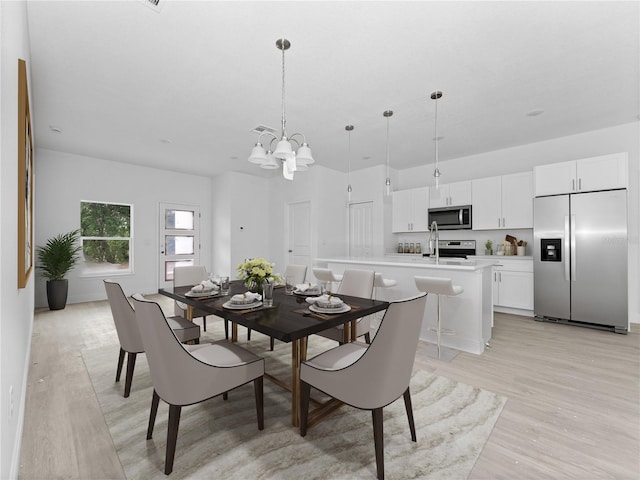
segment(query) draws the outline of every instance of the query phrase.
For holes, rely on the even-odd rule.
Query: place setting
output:
[[[187,297],[199,299],[206,299],[220,294],[220,286],[212,281],[210,280],[204,280],[198,284],[193,286],[189,291],[184,294]]]
[[[260,294],[247,291],[243,293],[233,295],[230,299],[222,304],[223,308],[230,310],[245,311],[251,311],[263,306],[262,297]]]
[[[309,295],[305,300],[308,305],[308,308],[300,309],[299,312],[306,316],[313,316],[322,319],[329,319],[333,315],[341,314],[351,311],[352,307],[346,303],[340,298],[331,294],[321,294],[323,295],[313,297]]]

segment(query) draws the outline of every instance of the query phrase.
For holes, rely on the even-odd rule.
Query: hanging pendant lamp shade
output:
[[[351,175],[351,133],[354,129],[354,125],[348,125],[344,127],[348,134],[348,178],[347,195],[347,199],[350,204],[352,196]]]
[[[435,180],[435,184],[436,188],[439,188],[439,179],[441,175],[439,168],[439,159],[438,140],[439,142],[438,133],[438,101],[443,95],[441,91],[435,91],[431,94],[430,98],[435,100],[435,123],[434,131],[435,153],[435,168],[433,174]]]
[[[252,163],[257,164],[266,169],[274,169],[282,167],[283,177],[288,180],[293,180],[294,172],[308,170],[308,166],[314,163],[310,148],[306,141],[304,136],[300,133],[295,133],[288,137],[285,128],[286,124],[285,101],[285,51],[290,48],[291,44],[287,39],[281,38],[276,41],[276,47],[282,51],[282,101],[281,136],[279,140],[274,134],[268,131],[262,132],[258,138],[258,141],[254,147],[248,160]],[[265,151],[260,142],[262,135],[268,135],[272,137],[272,141],[278,140],[276,147],[273,153]],[[296,143],[297,153],[292,145],[291,141]],[[302,137],[302,142],[300,142],[293,137]]]
[[[386,171],[385,188],[384,193],[388,198],[391,194],[391,186],[390,171],[389,148],[389,118],[393,115],[393,111],[387,110],[382,114],[387,120],[387,131],[386,154]]]

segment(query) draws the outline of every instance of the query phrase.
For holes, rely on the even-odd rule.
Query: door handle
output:
[[[571,217],[571,226],[570,224],[571,232],[571,280],[575,281],[577,280],[576,261],[576,216],[574,213]]]
[[[564,247],[563,245],[564,253],[564,268],[565,280],[567,281],[571,280],[570,275],[570,260],[567,255],[569,251],[570,243],[570,233],[571,235],[570,228],[569,217],[568,215],[564,217]]]
[[[290,249],[289,248],[288,253],[291,253],[294,252]]]

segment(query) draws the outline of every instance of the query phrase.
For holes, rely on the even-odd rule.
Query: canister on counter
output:
[[[398,244],[397,253],[404,253],[404,247],[402,242],[399,242]]]

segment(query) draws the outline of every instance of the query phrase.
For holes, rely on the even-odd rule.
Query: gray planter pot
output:
[[[47,296],[48,303],[50,310],[59,310],[65,308],[67,300],[68,288],[68,279],[63,279],[61,280],[51,280],[46,282]]]

